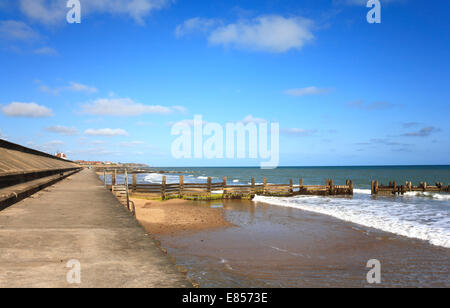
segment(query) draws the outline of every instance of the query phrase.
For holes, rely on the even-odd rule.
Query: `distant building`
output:
[[[62,153],[61,151],[60,153],[56,153],[55,156],[62,159],[66,159],[67,161],[67,157],[66,154]]]
[[[104,163],[100,161],[90,161],[78,160],[76,161],[75,162],[81,165],[101,165]]]

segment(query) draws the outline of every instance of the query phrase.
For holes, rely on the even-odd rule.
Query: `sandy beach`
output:
[[[164,201],[137,199],[133,197],[131,200],[135,203],[136,211],[136,217],[142,226],[152,235],[175,235],[180,233],[185,235],[204,230],[212,230],[234,226],[224,218],[224,210],[207,207],[196,206],[195,202],[177,199]]]
[[[367,261],[371,259],[379,259],[382,265],[382,284],[377,286],[386,287],[398,286],[403,287],[449,287],[450,251],[445,248],[433,246],[423,241],[411,239],[346,222],[327,216],[290,208],[285,208],[251,201],[197,202],[181,200],[174,200],[162,202],[135,199],[138,219],[148,232],[156,236],[177,262],[188,270],[189,277],[198,282],[203,287],[371,287],[366,281]]]

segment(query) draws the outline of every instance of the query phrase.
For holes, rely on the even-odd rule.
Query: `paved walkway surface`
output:
[[[161,250],[145,231],[130,214],[103,185],[93,171],[84,170],[0,212],[0,287],[192,287],[192,285]],[[75,285],[67,283],[66,275],[70,269],[66,267],[68,260],[77,259],[81,265],[81,284]]]

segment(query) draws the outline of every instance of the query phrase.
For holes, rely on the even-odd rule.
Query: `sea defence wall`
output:
[[[81,170],[81,166],[71,161],[65,160],[49,154],[32,149],[0,139],[0,210],[28,196],[72,174]]]
[[[137,221],[102,184],[99,178],[92,170],[84,169],[32,197],[24,200],[0,212],[0,288],[32,287],[55,288],[70,288],[74,287],[91,288],[116,287],[135,288],[193,288],[192,284],[160,247],[158,243],[141,227]],[[76,270],[73,262],[78,263],[79,280],[73,280],[72,269]]]

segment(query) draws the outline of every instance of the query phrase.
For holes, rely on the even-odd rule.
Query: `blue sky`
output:
[[[280,165],[373,165],[396,164],[449,164],[450,38],[449,1],[397,0],[382,1],[382,24],[370,24],[365,20],[368,9],[362,0],[257,1],[99,0],[82,1],[82,24],[67,24],[65,0],[0,0],[0,134],[2,138],[47,152],[65,151],[70,159],[103,160],[147,163],[153,166],[221,166],[260,165],[258,160],[200,159],[174,159],[171,154],[171,124],[200,115],[208,122],[267,121],[280,123]]]

